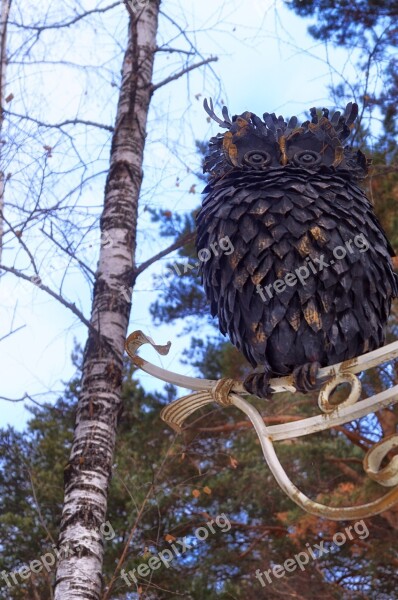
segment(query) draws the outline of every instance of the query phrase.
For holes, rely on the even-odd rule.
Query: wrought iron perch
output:
[[[214,402],[224,407],[232,405],[244,412],[250,420],[259,438],[265,460],[282,490],[305,511],[317,516],[334,520],[358,519],[373,516],[390,508],[398,502],[398,456],[393,456],[385,467],[380,468],[382,463],[392,449],[398,447],[398,434],[387,436],[369,449],[363,460],[363,467],[367,475],[379,484],[392,489],[378,499],[362,505],[350,507],[332,507],[315,502],[302,493],[288,477],[275,452],[274,442],[307,435],[349,422],[398,402],[398,385],[365,399],[359,400],[361,393],[361,383],[356,374],[398,357],[398,341],[353,359],[320,369],[318,376],[319,382],[322,386],[318,398],[320,415],[274,426],[266,426],[260,413],[241,396],[248,395],[240,381],[229,379],[211,380],[187,377],[153,365],[137,355],[138,348],[148,343],[161,355],[167,355],[171,345],[170,341],[165,346],[156,345],[151,338],[138,330],[129,335],[126,341],[126,351],[135,365],[152,376],[175,385],[195,391],[174,401],[161,411],[161,418],[178,433],[187,418],[201,407]],[[290,376],[271,379],[273,393],[296,392]],[[329,402],[330,394],[342,383],[348,383],[351,388],[348,397],[337,405]]]

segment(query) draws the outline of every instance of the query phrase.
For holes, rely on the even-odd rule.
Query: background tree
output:
[[[388,0],[361,0],[352,4],[344,0],[291,0],[285,4],[303,17],[310,17],[316,21],[308,27],[309,32],[315,39],[337,46],[344,46],[351,50],[357,67],[363,76],[354,81],[347,81],[337,89],[350,94],[351,100],[353,92],[362,109],[362,115],[370,115],[378,106],[384,119],[385,135],[397,135],[397,101],[398,87],[397,60],[393,51],[398,41],[396,26],[396,19],[398,15],[398,5]]]

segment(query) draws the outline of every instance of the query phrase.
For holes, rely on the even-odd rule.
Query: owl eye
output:
[[[259,168],[263,168],[267,166],[272,162],[272,158],[270,154],[264,151],[254,150],[256,151],[251,151],[246,153],[243,158],[243,162],[247,165],[252,166]]]
[[[318,152],[307,150],[303,150],[305,151],[300,151],[295,154],[293,158],[294,163],[298,166],[309,166],[313,167],[319,165],[322,161],[322,156]]]

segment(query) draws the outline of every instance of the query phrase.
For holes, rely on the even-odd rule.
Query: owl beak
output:
[[[340,145],[335,148],[335,159],[333,163],[331,164],[335,167],[337,167],[342,161],[344,157],[344,148]]]
[[[278,143],[280,148],[281,154],[280,165],[281,163],[285,167],[288,162],[288,158],[286,154],[286,137],[282,135],[279,139]]]

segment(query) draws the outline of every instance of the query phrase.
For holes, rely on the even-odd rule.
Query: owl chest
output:
[[[250,275],[264,256],[271,253],[277,259],[298,262],[325,253],[330,254],[335,246],[340,246],[353,239],[367,226],[367,208],[360,193],[356,194],[342,186],[337,190],[321,182],[315,185],[291,182],[285,189],[280,185],[272,187],[230,190],[223,194],[215,193],[206,199],[198,219],[198,249],[209,246],[226,238],[234,249],[227,262],[221,255],[212,257],[223,263],[229,262],[234,268],[245,258]]]

